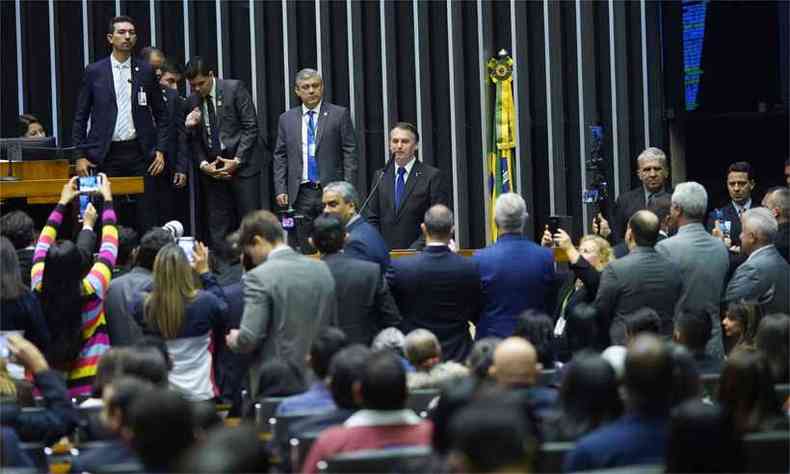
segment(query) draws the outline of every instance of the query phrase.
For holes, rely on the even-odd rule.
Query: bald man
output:
[[[630,250],[630,254],[609,263],[602,273],[599,288],[594,305],[597,310],[601,331],[609,331],[612,344],[625,345],[625,334],[617,329],[625,326],[621,324],[610,324],[617,318],[625,319],[639,309],[649,307],[656,311],[661,319],[661,332],[668,336],[672,335],[675,304],[679,299],[682,291],[682,281],[677,267],[666,258],[657,252],[654,247],[658,238],[660,227],[658,217],[650,211],[644,210],[635,213],[629,220],[625,238]]]

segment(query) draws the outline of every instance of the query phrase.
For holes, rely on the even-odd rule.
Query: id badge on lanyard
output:
[[[140,86],[137,96],[138,96],[138,105],[144,107],[148,106],[147,101],[147,95],[142,86]]]

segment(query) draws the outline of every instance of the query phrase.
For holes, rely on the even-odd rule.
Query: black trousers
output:
[[[115,208],[119,216],[118,224],[133,227],[141,237],[149,229],[157,225],[157,219],[156,210],[158,205],[155,188],[151,183],[151,179],[158,179],[147,174],[147,169],[152,161],[142,150],[137,139],[121,142],[112,142],[108,153],[99,169],[109,177],[120,177],[143,176],[145,191],[142,195],[135,195],[119,196],[115,201]]]
[[[289,233],[288,237],[289,245],[295,249],[299,249],[303,254],[311,254],[315,252],[314,247],[309,243],[308,239],[312,233],[313,221],[322,212],[323,208],[322,196],[323,192],[321,187],[311,184],[302,184],[300,188],[293,206],[297,216],[301,216],[296,223],[296,232]]]
[[[247,177],[235,176],[229,180],[220,180],[212,178],[201,172],[200,177],[206,201],[209,241],[210,246],[215,246],[222,241],[229,234],[238,229],[241,219],[249,212],[260,209],[260,178],[258,174]]]

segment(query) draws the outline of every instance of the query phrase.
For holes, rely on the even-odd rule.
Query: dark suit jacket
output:
[[[386,327],[397,326],[402,320],[386,282],[381,274],[380,269],[375,263],[358,260],[343,254],[324,255],[322,259],[327,265],[334,278],[338,312],[338,325],[346,334],[350,342],[369,345],[377,333]]]
[[[344,180],[355,186],[358,166],[356,138],[348,109],[324,101],[321,105],[316,132],[315,156],[319,169],[319,181],[324,184]],[[275,195],[288,194],[290,204],[296,202],[303,171],[302,154],[302,105],[284,112],[279,118],[277,139],[274,155],[274,177]]]
[[[344,254],[351,257],[376,263],[380,266],[382,276],[390,266],[390,259],[389,248],[381,235],[376,228],[366,221],[364,217],[360,217],[346,226],[347,236],[343,251]]]
[[[426,246],[424,251],[414,256],[393,260],[391,270],[387,275],[394,296],[404,318],[402,325],[405,333],[417,328],[427,329],[435,334],[441,343],[443,360],[464,361],[472,345],[468,322],[476,322],[479,317],[481,305],[481,290],[480,275],[476,262],[453,253],[447,246]]]
[[[87,66],[84,72],[73,124],[72,137],[73,145],[82,150],[88,160],[95,164],[101,164],[109,150],[116,122],[117,108],[114,82],[110,57],[109,56]],[[133,56],[131,60],[132,92],[132,118],[141,150],[148,160],[152,160],[156,150],[166,153],[168,148],[169,122],[166,107],[162,98],[162,93],[154,72],[147,63]],[[138,95],[141,88],[147,95],[147,106],[139,105]],[[89,119],[91,124],[89,133],[87,129]]]
[[[179,95],[178,91],[170,88],[165,88],[163,98],[166,103],[170,126],[168,137],[168,145],[166,153],[166,163],[167,167],[171,172],[187,174],[189,163],[189,148],[186,139],[185,119],[187,112],[187,100]]]
[[[424,214],[430,207],[436,204],[449,205],[449,194],[442,174],[438,169],[416,160],[406,182],[403,202],[396,213],[395,208],[395,168],[394,164],[377,172],[377,178],[382,180],[376,192],[371,198],[367,209],[368,219],[371,224],[378,228],[387,243],[391,249],[399,249],[416,248],[421,236],[420,225],[423,221]]]
[[[517,316],[528,308],[546,312],[556,281],[552,250],[541,247],[521,235],[505,234],[499,237],[495,244],[476,253],[474,259],[478,264],[482,282],[483,300],[483,310],[477,329],[476,336],[478,340],[486,336],[509,337],[515,329]]]
[[[628,221],[634,213],[640,210],[648,209],[645,202],[645,194],[644,187],[640,185],[636,188],[624,193],[620,194],[615,202],[614,213],[614,217],[612,221],[612,233],[611,237],[614,244],[618,243],[624,239]],[[668,200],[671,196],[671,190],[669,191],[662,191],[658,193],[654,199],[661,199]],[[659,218],[664,217],[660,215]]]
[[[682,282],[677,267],[651,247],[636,247],[622,258],[612,261],[604,268],[594,304],[598,312],[598,317],[610,322],[616,317],[624,317],[643,307],[650,307],[658,313],[662,323],[662,333],[666,335],[672,334],[675,305],[681,296]]]
[[[736,270],[726,289],[724,299],[726,303],[736,302],[742,299],[761,302],[764,306],[765,313],[790,313],[790,264],[782,257],[774,246],[769,246],[752,253]]]
[[[740,241],[741,225],[740,218],[731,200],[724,206],[720,208],[712,210],[708,215],[705,226],[708,232],[711,232],[715,225],[715,221],[718,219],[721,221],[729,221],[731,226],[730,231],[730,236],[733,246],[740,246]],[[754,201],[752,207],[755,207]]]
[[[256,111],[250,94],[241,81],[229,79],[216,79],[216,106],[215,110],[219,127],[220,141],[224,147],[223,156],[237,157],[241,162],[237,175],[243,177],[248,177],[260,173],[262,158],[257,147],[260,141]],[[202,117],[201,124],[187,131],[192,145],[192,158],[198,166],[203,161],[214,161],[208,156],[209,144],[209,138],[204,125],[206,117]],[[203,114],[203,100],[198,94],[193,94],[188,100],[188,110],[198,107]]]

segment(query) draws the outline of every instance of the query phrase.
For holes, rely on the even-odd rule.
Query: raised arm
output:
[[[118,250],[118,233],[116,225],[117,220],[113,205],[110,182],[106,175],[100,174],[102,183],[101,191],[104,201],[102,215],[102,238],[98,256],[86,279],[93,291],[99,298],[104,299],[111,279],[112,271],[116,261]]]
[[[77,177],[73,177],[63,187],[60,198],[57,205],[48,218],[47,223],[41,232],[34,251],[33,260],[33,264],[31,270],[31,289],[35,291],[39,290],[43,279],[44,267],[44,261],[50,247],[56,240],[58,229],[64,218],[67,205],[78,195]]]

